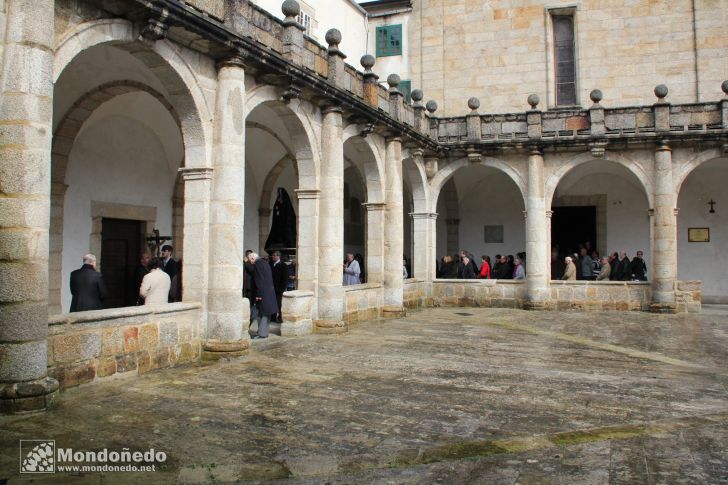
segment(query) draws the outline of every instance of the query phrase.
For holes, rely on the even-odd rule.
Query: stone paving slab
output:
[[[706,315],[670,316],[639,313],[568,313],[466,308],[443,308],[411,313],[407,318],[354,324],[347,334],[256,340],[249,356],[226,362],[196,364],[151,372],[138,378],[116,378],[63,392],[58,408],[44,414],[0,418],[0,483],[137,483],[529,483],[728,483],[728,312],[717,309]],[[18,439],[55,439],[58,446],[87,450],[131,448],[164,450],[168,457],[164,469],[145,473],[86,473],[27,476],[18,474]]]

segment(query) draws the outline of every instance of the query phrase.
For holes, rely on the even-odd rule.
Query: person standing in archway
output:
[[[269,263],[261,258],[257,253],[253,252],[248,255],[248,261],[253,264],[253,278],[255,290],[255,303],[251,316],[251,321],[258,319],[258,332],[254,339],[260,339],[267,338],[269,333],[269,324],[271,316],[277,314],[279,310],[276,297],[272,273]]]

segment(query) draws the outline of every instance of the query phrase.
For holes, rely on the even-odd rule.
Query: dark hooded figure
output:
[[[277,190],[277,196],[272,215],[272,219],[271,230],[265,244],[265,250],[296,248],[297,239],[296,228],[296,216],[289,196],[285,189],[279,187]]]

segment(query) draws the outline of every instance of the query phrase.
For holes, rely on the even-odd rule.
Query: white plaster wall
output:
[[[409,29],[409,24],[410,14],[406,13],[382,17],[372,18],[369,20],[368,47],[368,52],[375,56],[376,60],[375,66],[371,69],[380,77],[380,82],[385,82],[388,75],[394,73],[399,74],[402,80],[411,80],[413,90],[421,87],[421,79],[411,79],[410,62]],[[396,56],[376,57],[376,27],[380,26],[402,24],[402,55]],[[358,69],[362,70],[357,58],[356,65]]]
[[[525,250],[525,225],[523,200],[519,190],[507,175],[497,170],[474,167],[461,170],[454,175],[459,201],[459,212],[460,218],[459,233],[460,249],[468,250],[475,255],[478,265],[482,254],[488,255],[492,258],[497,254],[514,254]],[[504,225],[504,243],[497,244],[484,242],[484,225]],[[438,257],[445,253],[438,249]]]
[[[690,279],[703,280],[702,289],[703,301],[707,303],[715,302],[728,303],[728,279],[725,275],[728,267],[728,218],[725,213],[728,209],[728,198],[725,191],[728,184],[728,164],[724,161],[713,161],[698,167],[683,183],[678,200],[678,265],[678,279],[683,280]],[[706,227],[710,229],[710,242],[704,243],[688,242],[688,227]],[[716,202],[714,214],[710,214],[707,202],[712,199]]]
[[[307,0],[299,2],[303,11],[311,12],[316,23],[310,35],[319,43],[326,46],[325,33],[332,28],[337,28],[342,34],[342,41],[339,47],[348,57],[346,61],[359,68],[359,60],[366,52],[367,19],[364,12],[349,0]],[[273,14],[280,19],[284,18],[281,9],[282,0],[253,0],[253,3]]]
[[[650,265],[650,225],[647,200],[642,188],[636,186],[630,178],[612,173],[606,173],[593,171],[596,165],[592,165],[589,172],[580,177],[571,178],[567,175],[557,188],[553,205],[558,206],[558,197],[573,195],[590,195],[607,194],[607,247],[598,249],[603,256],[607,253],[626,251],[630,259],[634,256],[637,250],[642,250],[648,266]]]
[[[100,107],[87,121],[78,136],[71,151],[65,181],[68,187],[65,197],[64,214],[62,267],[62,311],[69,311],[71,298],[69,284],[70,272],[81,267],[81,257],[89,251],[91,228],[91,201],[97,201],[153,207],[157,208],[156,226],[164,236],[172,233],[172,199],[176,172],[182,157],[182,144],[180,135],[170,115],[156,100],[146,93],[131,93],[116,98]],[[118,113],[123,109],[124,115]]]

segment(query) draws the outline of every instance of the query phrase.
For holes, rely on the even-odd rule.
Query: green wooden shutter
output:
[[[402,27],[401,23],[396,25],[392,25],[377,27],[376,32],[376,56],[379,57],[402,55]]]
[[[411,81],[409,80],[402,80],[398,86],[399,91],[404,95],[405,100],[407,103],[411,103]]]

